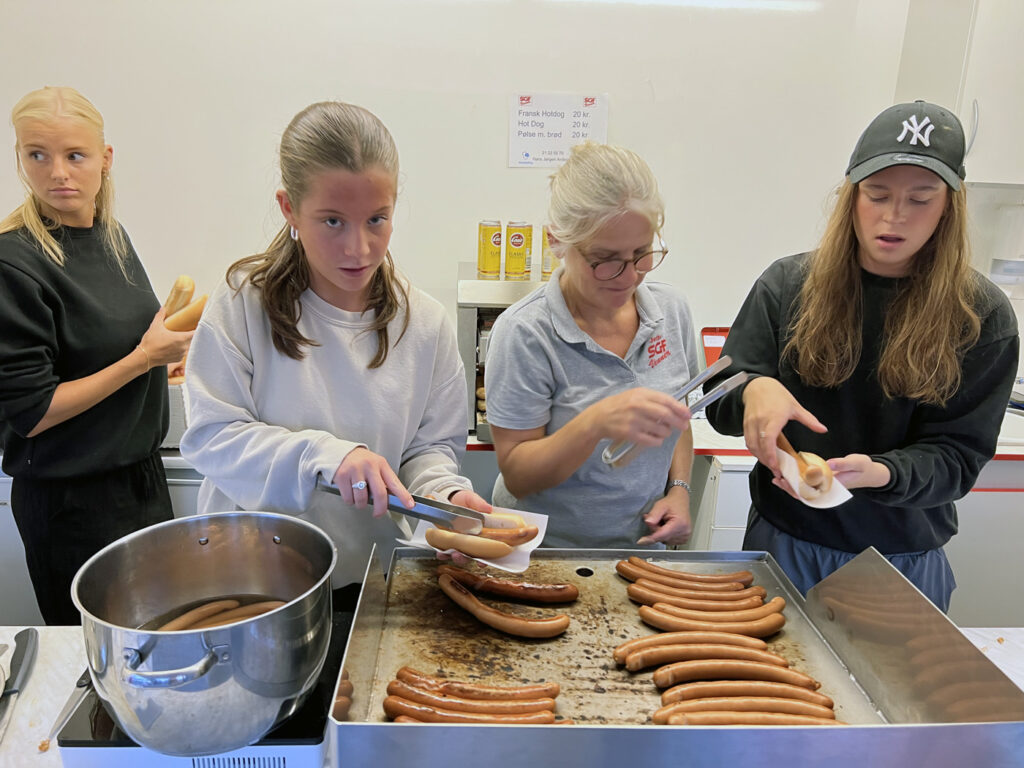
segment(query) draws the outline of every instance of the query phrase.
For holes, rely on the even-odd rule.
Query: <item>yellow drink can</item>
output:
[[[506,245],[504,277],[506,280],[525,281],[531,278],[532,225],[519,221],[508,222],[506,229]]]
[[[501,246],[502,241],[501,224],[499,220],[482,220],[478,226],[478,279],[485,280],[500,280]]]

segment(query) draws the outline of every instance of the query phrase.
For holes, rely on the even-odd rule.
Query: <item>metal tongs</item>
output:
[[[412,495],[416,505],[412,508],[407,508],[397,496],[389,494],[387,508],[405,516],[424,520],[459,533],[470,534],[479,534],[484,526],[485,518],[484,514],[471,509],[430,498]],[[340,490],[319,476],[315,489],[340,496]],[[372,497],[368,500],[372,503]]]
[[[689,407],[691,415],[696,413],[750,379],[752,375],[746,372],[738,372],[711,390]],[[619,468],[627,466],[639,451],[636,443],[625,440],[613,442],[602,451],[602,461],[607,464]],[[687,396],[710,378],[727,368],[732,362],[730,355],[725,355],[685,384],[673,397],[685,403]]]

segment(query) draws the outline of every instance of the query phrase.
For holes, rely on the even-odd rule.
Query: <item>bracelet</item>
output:
[[[693,493],[691,487],[687,481],[678,479],[670,481],[669,485],[669,489],[676,487],[681,487],[685,489],[689,495]]]
[[[151,359],[147,352],[140,343],[136,348],[142,351],[146,358],[146,369],[147,371],[152,368]]]

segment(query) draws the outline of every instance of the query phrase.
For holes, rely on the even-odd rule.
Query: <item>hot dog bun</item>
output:
[[[512,552],[512,546],[504,542],[493,540],[471,535],[461,534],[436,528],[428,528],[425,533],[425,538],[428,544],[442,551],[454,549],[473,558],[494,559],[504,557]]]
[[[163,306],[167,318],[183,308],[191,301],[195,288],[195,284],[191,277],[187,275],[180,275],[175,281]]]
[[[496,528],[524,528],[528,525],[523,518],[518,514],[507,512],[495,512],[488,513],[487,520],[487,525]]]
[[[165,318],[164,325],[169,330],[178,332],[195,331],[206,303],[208,296],[205,294],[170,316]]]

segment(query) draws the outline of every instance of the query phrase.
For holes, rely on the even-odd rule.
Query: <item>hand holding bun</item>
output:
[[[200,297],[164,320],[164,324],[167,329],[178,332],[195,331],[207,300],[207,294]]]

